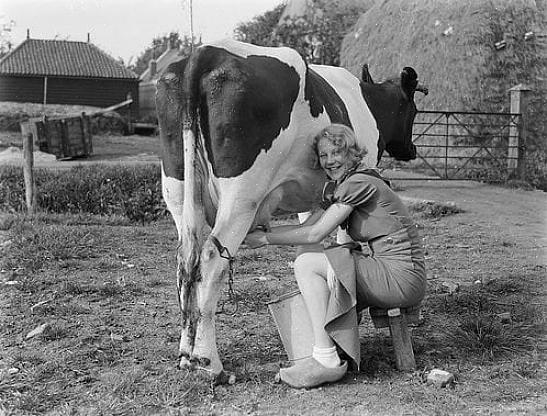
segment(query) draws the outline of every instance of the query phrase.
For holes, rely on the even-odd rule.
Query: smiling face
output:
[[[321,167],[323,168],[330,179],[335,180],[342,178],[345,173],[355,164],[351,157],[349,151],[342,146],[337,146],[326,138],[321,138],[317,143],[317,151]]]

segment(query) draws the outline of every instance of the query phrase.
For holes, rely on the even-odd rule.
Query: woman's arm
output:
[[[257,248],[267,244],[276,245],[296,245],[315,244],[320,242],[327,236],[340,224],[349,216],[353,209],[350,205],[334,203],[321,215],[313,215],[302,225],[274,227],[270,232],[256,231],[247,235],[245,242],[252,248]]]
[[[321,217],[325,211],[322,209],[318,209],[314,211],[313,211],[309,217],[302,223],[298,225],[285,225],[274,227],[277,232],[289,230],[298,228],[305,225],[312,225],[318,221]]]

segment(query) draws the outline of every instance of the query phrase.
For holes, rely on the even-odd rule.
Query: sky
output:
[[[176,31],[183,35],[190,35],[190,4],[192,4],[193,27],[195,37],[201,35],[204,42],[231,36],[234,28],[238,23],[247,22],[284,2],[284,0],[0,0],[0,25],[11,25],[10,39],[15,47],[27,38],[27,29],[30,29],[30,37],[36,39],[58,39],[78,41],[86,41],[89,32],[91,42],[115,58],[122,58],[126,64],[134,63],[138,56],[149,46],[154,38]]]

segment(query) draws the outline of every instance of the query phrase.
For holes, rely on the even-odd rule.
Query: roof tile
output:
[[[7,55],[0,60],[0,75],[31,75],[77,77],[104,78],[122,78],[136,79],[139,77],[134,72],[126,68],[106,53],[91,43],[74,41],[27,39]]]

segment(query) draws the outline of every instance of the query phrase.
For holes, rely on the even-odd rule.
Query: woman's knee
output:
[[[327,272],[327,261],[326,257],[324,253],[312,252],[300,254],[295,260],[294,265],[294,269],[295,275],[297,280],[304,278],[310,278],[308,277],[318,276],[326,278]]]

